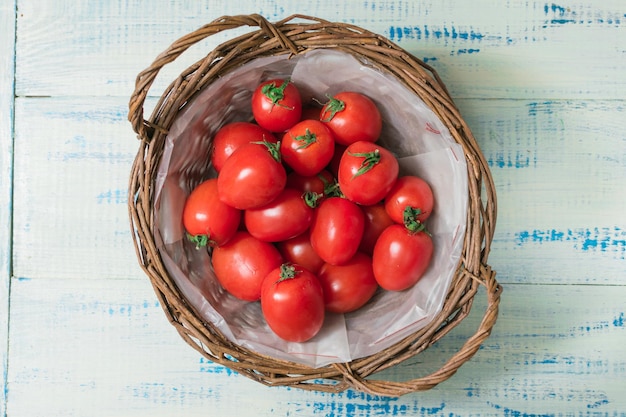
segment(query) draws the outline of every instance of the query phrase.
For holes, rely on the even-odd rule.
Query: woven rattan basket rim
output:
[[[260,15],[224,16],[179,39],[157,57],[151,65],[137,76],[135,89],[129,103],[129,121],[141,142],[131,172],[129,186],[129,215],[138,261],[150,280],[167,317],[183,339],[207,358],[267,385],[287,385],[305,389],[336,392],[351,388],[379,395],[397,396],[412,392],[430,389],[454,374],[460,366],[473,356],[490,333],[497,319],[501,288],[487,262],[496,222],[496,194],[490,171],[477,143],[453,102],[444,84],[434,69],[383,37],[353,25],[330,22],[309,16],[295,15],[272,24]],[[460,262],[442,310],[430,324],[392,346],[373,355],[350,362],[315,368],[262,355],[232,343],[211,324],[203,321],[199,313],[185,299],[164,266],[155,242],[152,208],[154,201],[154,181],[168,131],[178,113],[195,95],[219,76],[255,58],[280,54],[298,54],[321,48],[340,50],[362,59],[395,76],[428,105],[448,128],[455,141],[463,147],[468,167],[468,186],[469,202],[466,233]],[[468,315],[475,295],[480,287],[485,287],[488,303],[478,329],[438,371],[403,382],[396,382],[372,379],[372,375],[415,356],[443,337]],[[258,28],[221,44],[187,69],[165,89],[148,120],[144,118],[144,105],[150,89],[159,71],[200,40],[219,32],[245,26]]]

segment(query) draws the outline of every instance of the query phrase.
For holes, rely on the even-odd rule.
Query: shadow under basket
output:
[[[177,40],[137,76],[135,89],[129,102],[129,120],[140,141],[139,149],[131,171],[129,187],[129,211],[132,233],[139,263],[149,278],[166,315],[185,341],[209,360],[227,367],[254,380],[269,386],[288,386],[311,390],[335,392],[351,389],[384,396],[400,396],[412,392],[428,390],[449,378],[474,355],[489,336],[497,318],[502,289],[487,262],[496,222],[496,200],[494,184],[487,164],[470,130],[464,121],[440,78],[432,68],[385,38],[353,25],[331,22],[298,14],[273,24],[258,14],[222,17]],[[159,171],[170,131],[180,113],[206,88],[231,72],[258,59],[277,56],[296,57],[314,50],[331,50],[349,54],[389,77],[395,78],[409,91],[423,101],[449,131],[451,140],[462,148],[467,168],[467,208],[462,248],[441,308],[424,327],[373,354],[344,362],[315,367],[257,352],[233,342],[189,301],[166,265],[154,212],[159,180]],[[375,374],[415,357],[447,334],[469,314],[475,296],[480,288],[485,288],[487,301],[484,313],[476,331],[438,370],[403,382],[376,379]],[[144,106],[149,90],[160,70],[196,43],[216,33],[247,26],[252,28],[249,32],[224,42],[188,68],[169,85],[158,101],[149,119],[144,119]],[[199,171],[211,169],[208,163]]]

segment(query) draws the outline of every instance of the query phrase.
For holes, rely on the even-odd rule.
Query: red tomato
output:
[[[221,127],[213,137],[211,160],[214,169],[219,172],[230,155],[238,148],[242,145],[252,142],[268,141],[274,143],[278,141],[271,132],[253,123],[245,122],[232,122]]]
[[[331,131],[321,121],[311,120],[304,120],[291,127],[283,136],[280,147],[283,160],[289,166],[296,172],[302,175],[309,176],[319,173],[332,159],[334,152],[334,140]]]
[[[332,186],[335,181],[334,177],[327,170],[321,170],[318,174],[309,176],[302,175],[295,172],[288,174],[286,187],[293,188],[305,192],[312,192],[318,194],[324,195],[327,186]]]
[[[335,149],[333,157],[330,162],[326,169],[336,178],[338,174],[340,161],[343,154],[348,146],[335,143]]]
[[[246,228],[251,235],[261,240],[271,242],[276,242],[292,238],[299,235],[308,229],[311,223],[313,213],[313,209],[305,201],[303,197],[303,193],[296,189],[285,188],[276,198],[266,205],[256,208],[245,210],[244,215],[244,220]]]
[[[333,97],[323,107],[320,114],[320,120],[326,123],[334,134],[336,142],[341,144],[348,145],[358,141],[364,141],[375,142],[379,138],[382,128],[382,117],[375,103],[369,98],[361,93],[353,92],[340,92]]]
[[[310,236],[310,230],[308,230],[303,233],[293,238],[275,243],[276,246],[286,262],[297,264],[314,273],[318,272],[324,263],[324,262],[315,251],[311,245]]]
[[[332,265],[327,263],[323,266],[318,274],[318,278],[321,284],[323,290],[326,310],[331,312],[340,313],[346,313],[354,311],[360,308],[370,300],[378,288],[378,284],[374,276],[371,258],[361,252],[357,252],[353,258],[346,263],[339,265]]]
[[[227,159],[218,176],[218,192],[221,201],[233,207],[243,210],[262,206],[270,202],[280,194],[286,185],[286,172],[280,161],[280,156],[276,144],[266,142],[262,144],[252,143],[241,146]]]
[[[327,263],[338,265],[349,261],[356,253],[363,235],[364,225],[364,215],[359,206],[348,200],[338,197],[331,197],[324,200],[315,211],[311,227],[311,243],[316,252]]]
[[[339,186],[346,198],[359,204],[366,205],[372,205],[381,201],[392,188],[397,179],[399,171],[398,161],[392,153],[383,147],[367,141],[360,141],[354,143],[347,148],[342,157],[339,165],[338,180]]]
[[[414,176],[405,176],[399,178],[385,198],[385,208],[390,217],[397,223],[403,224],[405,220],[406,208],[409,207],[415,211],[419,210],[416,214],[416,218],[419,222],[423,222],[431,215],[434,204],[434,199],[432,190],[428,183],[421,178]]]
[[[376,242],[383,230],[394,223],[387,213],[382,202],[374,205],[362,206],[361,207],[365,215],[364,232],[359,248],[359,250],[371,256]]]
[[[261,302],[262,311],[266,321],[273,332],[282,339],[293,342],[304,342],[314,337],[322,327],[324,320],[324,298],[321,286],[316,276],[309,271],[296,264],[284,264],[269,273],[265,278],[262,285]]]
[[[254,118],[259,125],[273,132],[282,132],[288,129],[294,125],[300,120],[302,112],[302,106],[300,93],[296,86],[288,80],[272,79],[261,83],[254,91],[252,97],[252,111]]]
[[[225,290],[239,299],[247,301],[255,301],[260,299],[262,282],[266,275],[283,262],[281,255],[271,243],[260,241],[244,231],[238,231],[228,243],[214,249],[212,256],[213,269],[218,280]]]
[[[190,240],[200,247],[208,245],[213,246],[219,246],[225,244],[235,233],[239,226],[241,218],[241,211],[225,204],[219,200],[217,189],[217,179],[209,179],[196,186],[187,198],[183,210],[183,224]]]
[[[373,271],[378,284],[384,289],[391,291],[402,291],[411,287],[418,282],[429,266],[433,253],[433,244],[432,239],[426,231],[411,232],[401,225],[395,224],[385,229],[380,236],[375,246],[372,259]]]

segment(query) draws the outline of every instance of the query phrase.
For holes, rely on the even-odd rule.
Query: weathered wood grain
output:
[[[5,415],[6,395],[6,379],[8,363],[8,356],[7,347],[9,319],[9,297],[11,266],[11,237],[12,191],[13,127],[14,77],[15,20],[15,1],[5,1],[0,6],[0,389],[0,416]]]
[[[623,44],[625,13],[621,0],[585,3],[568,0],[556,3],[541,1],[519,1],[497,2],[482,0],[467,2],[441,2],[432,0],[421,2],[352,0],[341,2],[321,0],[305,4],[286,1],[224,2],[215,0],[199,3],[159,2],[147,11],[144,3],[115,0],[105,4],[84,0],[70,2],[21,2],[18,18],[20,30],[17,54],[17,91],[20,96],[97,95],[129,96],[135,76],[174,40],[223,15],[258,13],[274,21],[295,13],[303,13],[331,20],[353,23],[385,36],[431,64],[440,71],[454,97],[509,98],[623,98],[626,91],[626,55]],[[203,43],[186,56],[188,64],[233,34],[224,34]],[[175,65],[164,70],[164,76],[153,88],[156,96],[186,65]]]
[[[626,288],[612,287],[608,297],[605,287],[561,285],[507,285],[501,316],[487,345],[453,377],[433,390],[393,399],[373,396],[350,391],[337,395],[306,392],[278,387],[268,388],[203,359],[180,339],[155,302],[148,283],[135,280],[109,280],[19,279],[14,283],[11,335],[11,358],[8,415],[33,417],[130,415],[135,416],[171,416],[183,409],[188,416],[213,415],[267,416],[273,415],[366,416],[386,415],[427,416],[577,415],[582,411],[595,415],[618,415],[626,409],[624,396],[626,361],[620,353],[626,339]],[[485,300],[479,295],[472,313],[458,328],[422,355],[377,377],[402,380],[416,376],[449,358],[476,329]],[[547,295],[555,301],[546,304]],[[33,402],[33,392],[39,393]]]

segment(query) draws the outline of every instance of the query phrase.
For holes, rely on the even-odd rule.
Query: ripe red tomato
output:
[[[311,245],[310,236],[310,230],[308,230],[303,233],[293,238],[275,243],[276,246],[286,262],[297,264],[310,271],[316,274],[324,264],[324,262],[315,251]]]
[[[434,204],[434,199],[432,190],[428,183],[421,178],[414,176],[404,176],[399,178],[385,198],[385,208],[390,217],[397,223],[403,224],[406,208],[409,207],[414,210],[420,210],[416,217],[418,221],[423,222],[429,217],[432,212]]]
[[[266,275],[283,262],[282,257],[278,251],[271,243],[260,241],[244,231],[238,231],[227,244],[214,249],[212,256],[212,263],[216,277],[224,289],[237,298],[247,301],[256,301],[260,299],[262,282]]]
[[[202,247],[207,245],[214,246],[220,246],[226,243],[235,233],[239,226],[241,218],[241,211],[225,204],[220,201],[217,190],[217,179],[208,179],[195,187],[187,198],[183,210],[183,224],[190,240],[195,243],[197,247]]]
[[[397,179],[399,171],[398,161],[390,151],[374,143],[365,141],[360,141],[352,144],[344,152],[339,165],[338,180],[339,186],[346,198],[359,204],[366,205],[372,205],[381,201],[392,188]]]
[[[428,268],[433,254],[433,242],[429,234],[423,230],[418,232],[410,232],[403,225],[395,224],[385,229],[380,236],[375,246],[372,258],[372,264],[375,277],[379,285],[384,289],[391,291],[402,291],[411,287],[418,282]]]
[[[323,107],[320,114],[320,120],[327,124],[333,133],[336,141],[341,144],[348,145],[358,141],[364,141],[375,142],[379,138],[382,128],[382,118],[379,110],[374,102],[368,97],[360,93],[354,92],[341,92],[332,97]]]
[[[282,339],[293,342],[304,342],[314,337],[322,327],[325,318],[324,303],[324,297],[320,283],[314,274],[296,264],[284,264],[269,273],[265,278],[262,285],[261,302],[262,311],[266,321],[273,332]]]
[[[251,143],[241,146],[227,159],[218,176],[218,192],[221,201],[233,207],[243,210],[262,206],[270,202],[280,194],[286,185],[286,172],[280,161],[280,155],[276,145],[265,141],[263,144]]]
[[[365,215],[364,231],[363,236],[359,247],[359,250],[371,256],[376,242],[383,230],[394,223],[387,213],[382,202],[373,205],[365,206],[360,206]]]
[[[326,262],[335,265],[345,263],[353,257],[357,251],[363,235],[364,225],[364,215],[359,206],[349,200],[339,197],[331,197],[323,200],[315,211],[311,225],[311,244],[320,257]]]
[[[282,138],[280,147],[283,161],[296,172],[302,175],[309,176],[319,173],[332,159],[334,152],[334,140],[331,132],[321,121],[311,120],[304,120],[289,128]]]
[[[346,313],[354,311],[365,305],[372,297],[378,288],[378,284],[374,276],[371,258],[361,252],[357,252],[354,257],[347,262],[341,265],[332,265],[327,263],[323,266],[318,274],[318,278],[321,284],[324,295],[325,307],[327,311],[338,313]]]
[[[302,112],[302,105],[300,93],[296,86],[288,80],[276,79],[272,79],[261,83],[253,92],[251,101],[253,117],[259,125],[273,132],[282,132],[288,129],[294,125],[300,120]]]
[[[269,131],[253,123],[245,122],[233,122],[225,125],[218,130],[214,136],[212,144],[213,148],[211,155],[211,161],[215,170],[219,172],[230,155],[238,148],[242,145],[252,142],[257,142],[268,141],[274,143],[278,142],[276,137]]]
[[[261,240],[271,242],[276,242],[292,238],[299,235],[308,229],[311,223],[313,214],[313,209],[305,201],[303,197],[303,193],[298,190],[289,188],[285,188],[276,198],[269,203],[260,207],[251,209],[245,210],[244,215],[244,220],[246,228],[251,235]]]
[[[321,170],[318,174],[309,176],[302,175],[295,172],[292,172],[287,175],[287,180],[286,187],[293,188],[305,192],[309,192],[324,195],[327,186],[332,186],[335,181],[334,177],[326,170]]]

